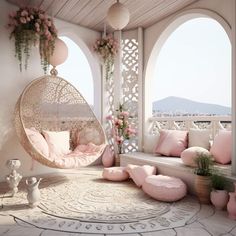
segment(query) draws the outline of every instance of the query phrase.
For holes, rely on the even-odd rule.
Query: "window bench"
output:
[[[195,193],[194,188],[194,168],[189,167],[183,164],[181,158],[177,157],[173,157],[155,156],[152,154],[141,152],[134,152],[130,153],[120,154],[120,165],[123,166],[127,166],[128,164],[143,165],[151,165],[156,166],[158,170],[158,174],[162,174],[165,175],[178,177],[180,178],[187,184],[189,192],[193,194]],[[236,180],[236,176],[232,176],[231,173],[231,165],[227,165],[215,164],[214,167],[221,173],[231,180],[234,181]]]

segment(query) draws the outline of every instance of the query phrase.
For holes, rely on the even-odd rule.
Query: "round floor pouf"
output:
[[[112,167],[108,168],[104,168],[103,173],[103,178],[108,180],[115,181],[123,181],[128,179],[129,178],[129,174],[128,173],[125,169],[127,168],[124,167]]]
[[[143,191],[150,196],[155,199],[161,201],[169,202],[173,202],[178,200],[184,197],[187,193],[187,189],[186,185],[181,179],[173,177],[161,175],[151,175],[146,178],[142,187]]]

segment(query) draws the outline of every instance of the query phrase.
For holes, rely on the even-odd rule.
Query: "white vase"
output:
[[[18,191],[18,185],[22,178],[22,176],[18,173],[15,171],[20,167],[21,163],[19,159],[11,159],[6,162],[6,166],[10,169],[11,173],[5,178],[11,190],[12,196],[14,196]]]
[[[213,205],[214,205],[217,210],[223,210],[227,204],[229,199],[228,192],[225,190],[212,190],[210,198],[211,198],[211,201]]]

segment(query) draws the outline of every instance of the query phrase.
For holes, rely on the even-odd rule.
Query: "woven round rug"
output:
[[[49,178],[45,178],[40,185],[41,201],[40,205],[34,209],[27,208],[26,192],[21,191],[13,198],[7,198],[3,200],[3,207],[5,211],[14,216],[18,220],[38,228],[74,233],[96,234],[120,234],[149,232],[183,226],[199,211],[200,205],[193,197],[187,197],[175,203],[167,203],[154,200],[147,195],[130,180],[123,182],[112,182],[101,179],[102,169],[91,168],[79,169],[78,173],[67,175],[67,178],[54,178],[52,182]],[[13,212],[12,206],[14,202],[15,207]]]

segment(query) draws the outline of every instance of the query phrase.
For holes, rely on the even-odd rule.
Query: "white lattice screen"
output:
[[[138,94],[139,96],[138,89],[138,43],[137,39],[124,39],[122,46],[122,102],[127,110],[128,110],[132,118],[130,118],[130,122],[135,129],[137,133],[138,130]],[[125,152],[132,152],[138,150],[138,132],[135,137],[125,142],[123,148]]]
[[[104,77],[105,87],[104,85],[105,93],[105,100],[104,109],[105,115],[115,115],[116,111],[118,107],[117,101],[124,105],[125,110],[127,110],[131,116],[131,118],[129,118],[129,122],[136,131],[137,132],[136,136],[130,139],[125,141],[123,145],[123,152],[132,152],[138,150],[138,129],[139,131],[138,122],[138,114],[139,85],[138,81],[139,57],[139,49],[138,40],[135,36],[131,37],[124,38],[120,41],[122,46],[121,45],[121,50],[122,60],[120,60],[121,66],[115,67],[116,68],[121,68],[120,78],[115,76],[106,81]],[[112,128],[110,122],[105,122],[105,128],[107,136],[109,143],[114,149],[114,140],[112,136]]]

